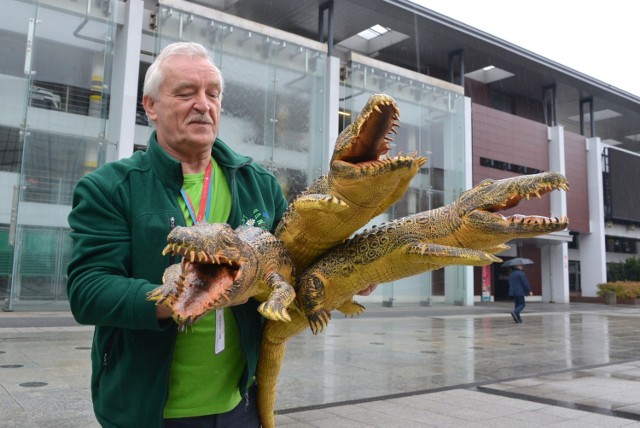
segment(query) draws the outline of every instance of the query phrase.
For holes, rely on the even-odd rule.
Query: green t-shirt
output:
[[[241,399],[238,387],[241,376],[245,368],[245,362],[238,339],[239,335],[237,325],[230,309],[224,309],[225,339],[224,351],[215,354],[216,320],[216,311],[209,313],[183,332],[178,333],[170,374],[169,393],[163,414],[164,418],[194,417],[227,412],[237,406]],[[212,158],[212,189],[210,213],[208,219],[208,223],[226,222],[230,213],[231,203],[230,190],[222,171]],[[204,177],[204,173],[185,175],[183,187],[193,204],[193,212],[198,213]],[[188,226],[193,223],[184,200],[180,197],[179,201]]]

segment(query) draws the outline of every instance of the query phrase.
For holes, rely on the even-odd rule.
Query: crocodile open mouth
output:
[[[176,292],[172,300],[171,305],[174,320],[181,326],[187,326],[193,324],[206,313],[216,308],[229,304],[234,297],[236,289],[233,285],[241,279],[241,262],[221,256],[212,255],[202,251],[195,251],[187,247],[172,243],[164,249],[163,254],[183,255],[181,266],[182,272],[176,286]]]
[[[528,176],[515,177],[501,180],[485,180],[460,198],[470,207],[469,214],[480,223],[489,223],[494,222],[517,227],[524,226],[529,227],[539,232],[543,229],[551,231],[565,229],[568,224],[568,218],[563,215],[559,217],[548,217],[540,215],[524,215],[520,214],[504,215],[500,212],[516,207],[523,201],[538,198],[555,190],[570,190],[564,175],[552,172],[547,172]],[[481,201],[479,206],[473,207],[475,199]]]
[[[518,192],[508,195],[502,203],[484,208],[488,211],[493,212],[510,209],[520,204],[522,200],[529,200],[533,197],[540,198],[545,194],[549,193],[555,190],[561,189],[565,191],[569,191],[569,184],[565,181],[560,181],[554,184],[548,183],[533,183],[532,186],[525,186],[533,188],[525,188]]]
[[[393,98],[382,94],[376,94],[371,96],[368,102],[352,124],[345,129],[338,140],[338,146],[335,151],[332,162],[343,162],[353,164],[359,164],[376,161],[390,150],[393,139],[392,134],[397,134],[397,130],[400,126],[399,121],[399,109]]]

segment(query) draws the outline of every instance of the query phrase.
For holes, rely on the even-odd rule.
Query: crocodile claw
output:
[[[275,307],[267,302],[263,302],[258,308],[259,313],[264,317],[271,320],[277,321],[281,321],[290,322],[291,318],[286,308],[282,307]]]
[[[307,316],[312,333],[316,335],[320,332],[322,332],[329,322],[331,318],[331,313],[327,310],[323,309]]]

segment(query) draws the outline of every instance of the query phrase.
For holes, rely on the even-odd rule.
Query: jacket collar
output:
[[[154,130],[151,135],[148,142],[147,153],[151,160],[151,164],[165,186],[179,190],[183,182],[182,168],[180,162],[168,154],[159,144],[157,140],[156,131]],[[217,138],[214,143],[212,150],[212,155],[221,167],[231,169],[237,168],[252,162],[252,158],[247,156],[241,155],[234,151],[221,140]]]

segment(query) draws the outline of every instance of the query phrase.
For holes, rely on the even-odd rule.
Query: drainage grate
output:
[[[26,387],[40,387],[48,385],[48,383],[44,382],[27,382],[19,384],[19,386]]]
[[[19,368],[24,366],[20,364],[2,364],[4,365],[0,365],[0,368]]]

